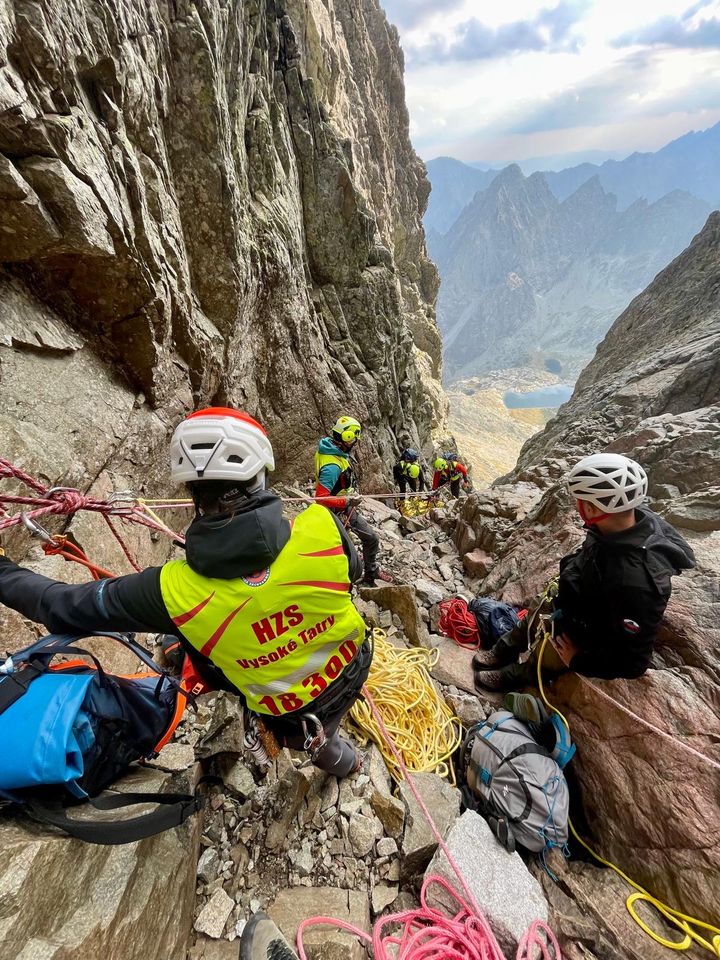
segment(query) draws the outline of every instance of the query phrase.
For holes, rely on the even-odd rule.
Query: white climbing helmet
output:
[[[597,453],[580,460],[570,471],[567,481],[571,495],[577,500],[589,502],[607,514],[619,513],[635,508],[643,502],[647,494],[648,480],[644,469],[636,462],[622,455],[611,453]]]
[[[224,407],[212,407],[199,410],[191,414],[178,425],[173,435],[170,446],[171,466],[171,476],[174,482],[191,482],[201,480],[232,480],[240,482],[248,482],[274,467],[274,457],[271,444],[263,427],[246,413]]]

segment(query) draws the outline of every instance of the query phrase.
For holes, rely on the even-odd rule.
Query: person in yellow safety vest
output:
[[[433,478],[432,491],[438,490],[442,486],[448,483],[450,484],[451,495],[456,498],[459,497],[461,479],[465,490],[470,490],[471,486],[469,481],[467,468],[458,460],[439,457],[433,463],[435,472]]]
[[[408,487],[413,493],[427,489],[423,470],[418,462],[419,458],[418,452],[412,448],[408,448],[403,451],[400,460],[393,466],[393,476],[399,488],[401,493],[405,493]]]
[[[339,417],[332,429],[331,435],[321,438],[315,457],[315,499],[335,514],[357,535],[363,545],[364,581],[373,586],[377,579],[391,583],[393,578],[378,567],[379,535],[357,509],[361,501],[358,493],[356,475],[350,454],[361,437],[362,425],[354,418],[344,415]]]
[[[200,673],[214,687],[237,693],[252,715],[259,715],[281,744],[309,751],[317,767],[342,778],[361,765],[353,745],[338,735],[339,723],[359,695],[373,658],[366,627],[350,596],[351,583],[363,574],[358,555],[341,522],[323,506],[311,505],[291,522],[284,518],[280,499],[266,489],[267,472],[274,469],[273,449],[263,427],[246,413],[221,407],[200,410],[184,419],[175,430],[170,447],[172,480],[186,484],[197,512],[186,534],[186,556],[135,574],[78,585],[55,582],[0,557],[0,601],[57,633],[92,633],[97,630],[157,632],[176,636]]]

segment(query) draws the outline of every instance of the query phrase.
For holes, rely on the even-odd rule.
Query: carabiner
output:
[[[38,538],[47,543],[57,544],[56,542],[48,530],[36,521],[23,513],[20,516],[23,523],[32,536],[38,537]]]

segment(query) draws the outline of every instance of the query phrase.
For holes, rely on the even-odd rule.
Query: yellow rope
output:
[[[690,949],[694,941],[715,956],[720,958],[720,928],[683,913],[671,907],[654,896],[626,874],[614,863],[603,858],[580,837],[570,819],[570,829],[574,837],[591,855],[598,862],[611,869],[637,891],[626,898],[626,906],[633,919],[648,936],[661,945],[670,949],[682,951]],[[649,926],[636,912],[635,904],[642,901],[648,903],[656,909],[668,922],[677,926],[685,937],[680,941],[671,941],[652,930]],[[544,632],[537,663],[537,679],[541,698],[548,708],[558,715],[569,731],[570,727],[567,719],[558,708],[551,703],[546,695],[542,678],[542,661],[547,643],[552,638],[552,633]],[[695,928],[701,928],[712,933],[712,942],[708,941]]]
[[[373,632],[375,649],[373,662],[366,685],[400,754],[410,772],[435,772],[455,783],[453,765],[448,761],[462,741],[462,729],[459,722],[433,685],[429,670],[437,661],[440,652],[424,648],[398,649],[388,642],[384,631],[376,628]],[[350,710],[351,729],[362,746],[371,740],[378,746],[393,777],[398,781],[402,779],[401,771],[365,701],[359,699]]]

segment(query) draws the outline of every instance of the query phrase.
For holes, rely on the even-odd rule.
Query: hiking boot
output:
[[[298,960],[298,955],[291,948],[275,923],[265,913],[258,912],[253,915],[244,928],[240,943],[239,960]]]
[[[499,669],[489,668],[474,670],[474,679],[475,687],[495,691],[511,690],[516,684],[513,674],[509,673],[507,668],[504,667]]]
[[[371,571],[366,571],[363,581],[366,585],[374,586],[376,581],[379,580],[386,583],[395,583],[394,578],[389,574],[379,569],[379,568]]]
[[[490,668],[500,668],[515,663],[520,655],[520,651],[501,643],[496,643],[491,649],[487,650],[479,649],[475,652],[472,663],[475,670],[482,670]]]

